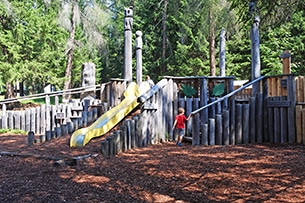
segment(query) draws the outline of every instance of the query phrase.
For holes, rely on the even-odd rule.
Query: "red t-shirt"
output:
[[[185,128],[185,122],[187,119],[185,115],[183,114],[180,115],[180,114],[176,116],[177,123],[176,124],[176,128],[181,128],[179,129],[184,128]]]

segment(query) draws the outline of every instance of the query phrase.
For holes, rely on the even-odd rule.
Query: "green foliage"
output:
[[[27,132],[23,130],[13,129],[0,129],[0,134],[18,134],[22,135],[27,134]]]

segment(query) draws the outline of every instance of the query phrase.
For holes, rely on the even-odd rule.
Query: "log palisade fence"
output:
[[[179,107],[184,107],[187,115],[192,114],[192,119],[187,122],[186,139],[191,141],[193,145],[228,145],[269,142],[274,143],[305,143],[305,80],[303,76],[296,77],[290,73],[276,76],[260,77],[239,87],[234,87],[234,77],[174,77],[166,76],[146,93],[138,98],[140,113],[130,118],[126,119],[118,126],[118,130],[112,131],[109,136],[101,141],[101,152],[106,156],[116,154],[134,148],[145,146],[162,142],[175,140],[175,134],[172,130],[172,126]],[[79,128],[86,126],[95,120],[106,111],[115,106],[123,99],[123,93],[129,83],[124,80],[112,79],[111,82],[100,85],[98,94],[99,98],[93,101],[85,100],[81,102],[76,100],[68,104],[62,104],[50,105],[50,97],[59,95],[43,95],[46,99],[46,105],[21,111],[7,111],[3,101],[2,105],[1,128],[21,129],[34,132],[36,136],[36,143],[68,134]],[[191,86],[196,92],[188,98],[183,90],[184,86]],[[252,94],[251,87],[254,83],[259,84],[259,92]],[[214,94],[215,88],[222,84],[223,92],[219,95]]]

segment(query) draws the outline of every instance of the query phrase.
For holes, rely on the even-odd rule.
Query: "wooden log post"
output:
[[[142,82],[142,51],[143,43],[142,36],[142,32],[138,30],[135,34],[136,34],[136,82],[139,86]]]
[[[236,120],[235,121],[236,115],[236,106],[235,97],[233,97],[235,96],[231,97],[230,102],[230,129],[229,140],[230,144],[235,145],[236,143],[236,138],[235,140],[236,135],[234,134],[236,134],[236,130],[235,126]]]
[[[123,79],[125,79],[128,81],[132,81],[132,35],[133,17],[133,8],[131,7],[127,8],[125,8],[124,11],[125,18],[124,19],[124,64]]]
[[[215,144],[218,145],[222,145],[223,143],[223,118],[221,114],[216,114],[215,119],[216,120],[215,127],[216,127],[215,132]]]
[[[33,145],[35,140],[35,136],[33,131],[32,131],[28,132],[27,146],[28,145],[29,146]]]
[[[242,144],[242,114],[243,116],[242,108],[242,104],[236,104],[236,134],[235,134],[236,136],[235,141],[236,139],[236,144]]]
[[[215,120],[214,118],[210,118],[209,121],[209,145],[215,145]]]
[[[6,104],[2,104],[2,114],[1,119],[2,123],[1,121],[1,127],[2,129],[6,129],[7,127],[7,117]]]
[[[199,120],[200,115],[199,114],[195,114],[191,119],[192,119],[192,144],[193,146],[200,145],[200,118]],[[193,108],[196,109],[200,108],[199,107],[198,104],[199,106],[199,99],[197,98],[194,99],[194,104]]]
[[[248,144],[249,142],[249,113],[250,111],[249,104],[243,104],[242,107],[242,140],[243,144]]]
[[[202,145],[206,145],[210,144],[208,142],[209,139],[208,138],[208,125],[207,123],[203,123],[202,125],[201,123],[201,143]]]
[[[12,111],[8,111],[7,113],[8,121],[8,128],[10,129],[14,129],[14,125],[13,112]]]
[[[225,145],[229,145],[230,143],[229,134],[230,136],[230,111],[228,110],[224,110],[223,113],[223,144]]]
[[[119,128],[121,132],[120,136],[121,136],[120,138],[121,142],[121,146],[122,152],[124,152],[128,150],[127,143],[127,126],[123,125],[121,126],[119,127],[121,128]]]
[[[257,97],[250,97],[249,100],[249,113],[250,111],[249,118],[249,139],[250,143],[255,143],[256,141],[256,121],[255,116],[257,111],[256,110],[256,102],[255,98]]]
[[[252,71],[252,80],[253,80],[261,76],[260,70],[261,72],[260,53],[260,44],[259,31],[259,27],[260,19],[257,12],[256,11],[255,6],[256,2],[251,0],[252,4],[249,4],[249,9],[251,13],[251,18],[253,13],[254,16],[253,23],[251,26],[250,34],[251,40],[251,51],[252,61],[251,65]],[[252,93],[253,97],[256,93],[259,93],[260,88],[259,83],[256,83],[252,85]]]
[[[173,141],[175,140],[173,136],[172,125],[174,123],[174,119],[173,108],[174,108],[173,103],[175,95],[174,94],[174,83],[172,79],[171,78],[168,82],[167,86],[168,96],[168,129],[167,131],[169,135],[169,141]],[[158,118],[159,117],[154,118],[157,120]]]
[[[219,62],[220,72],[220,76],[223,76],[227,75],[225,73],[225,53],[226,49],[225,51],[226,44],[225,46],[226,41],[225,36],[225,30],[223,27],[220,34],[220,45],[219,49],[220,49],[219,55],[220,59]]]
[[[290,105],[288,108],[287,117],[288,115],[288,142],[291,143],[295,143],[296,141],[296,132],[295,125],[296,127],[295,118],[295,113],[296,95],[296,90],[295,79],[293,75],[291,75],[287,77],[287,85],[288,97],[290,101]]]
[[[40,132],[41,128],[41,117],[40,119],[41,111],[41,107],[39,106],[40,107],[36,107],[36,117],[35,115],[36,123],[35,130],[36,134],[41,134],[41,130]]]
[[[109,156],[115,155],[114,154],[114,148],[113,135],[111,134],[110,136],[106,138],[107,142],[108,142],[109,152]]]
[[[263,105],[263,94],[257,94],[256,97],[256,116],[255,120],[256,124],[256,133],[257,143],[263,143],[263,127],[264,123],[263,122],[264,118]]]
[[[25,129],[27,132],[31,131],[31,112],[29,108],[28,107],[25,111],[25,117],[26,121],[25,125]]]
[[[280,56],[281,60],[282,58],[282,73],[285,74],[290,74],[291,72],[291,55],[289,51],[287,50],[285,52],[284,50]]]
[[[107,139],[106,139],[102,141],[101,144],[101,152],[104,157],[108,157],[109,155],[109,145]]]

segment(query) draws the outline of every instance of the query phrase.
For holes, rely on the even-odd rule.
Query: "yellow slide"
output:
[[[141,84],[140,89],[136,83],[132,82],[128,86],[124,94],[124,100],[119,104],[115,107],[106,112],[97,120],[93,124],[88,127],[77,130],[73,133],[70,139],[70,147],[80,147],[85,146],[92,138],[99,137],[110,131],[114,127],[123,119],[135,108],[139,105],[137,98],[144,93],[150,89],[148,83],[144,82]]]

